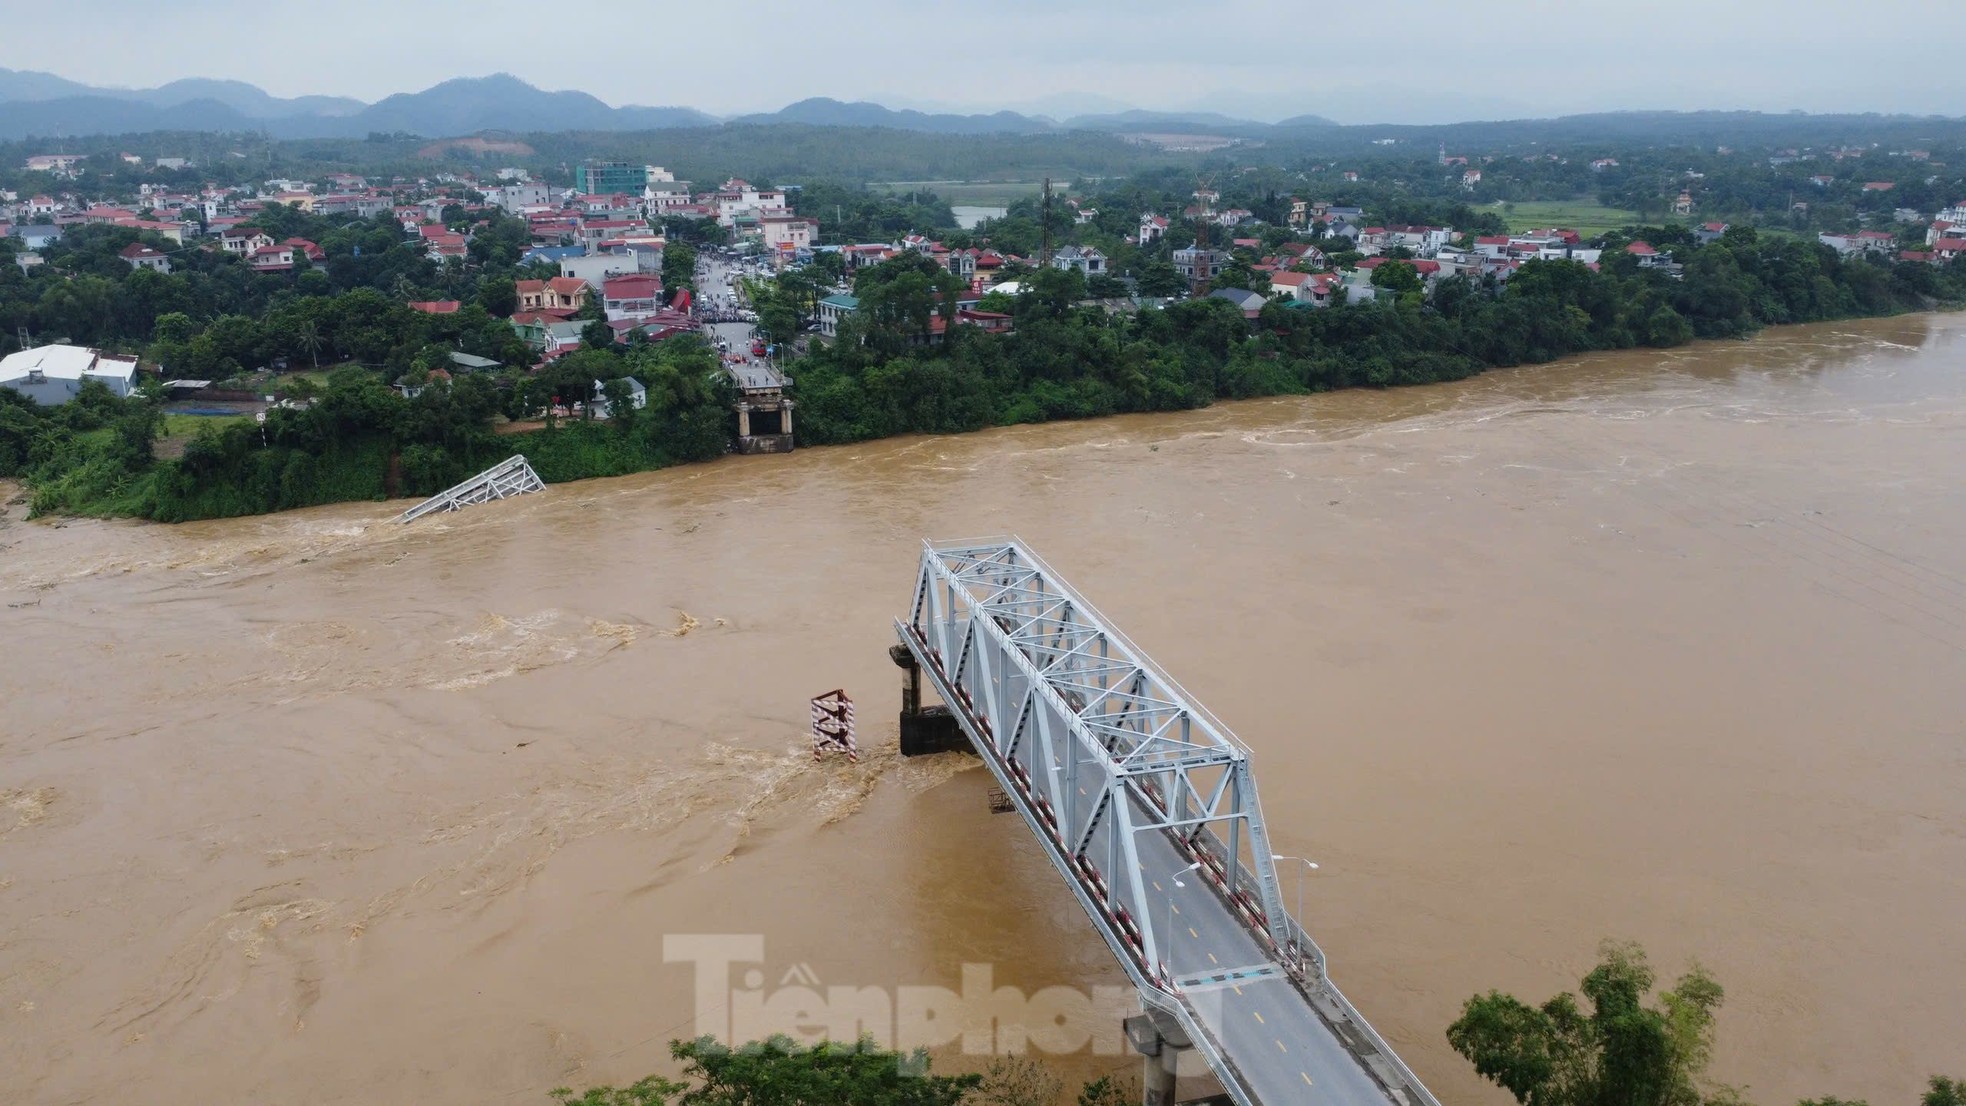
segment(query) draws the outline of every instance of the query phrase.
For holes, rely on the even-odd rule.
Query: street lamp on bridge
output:
[[[1291,934],[1292,950],[1298,962],[1298,971],[1302,971],[1302,962],[1305,952],[1297,934],[1308,932],[1304,927],[1303,906],[1304,884],[1309,872],[1317,870],[1320,865],[1305,858],[1273,854],[1273,860],[1283,862],[1296,862],[1306,865],[1306,873],[1299,877],[1298,909],[1295,918],[1297,931]]]
[[[1173,929],[1171,924],[1174,905],[1174,893],[1170,890],[1167,895],[1167,909],[1164,913],[1166,924],[1164,928],[1167,938],[1167,948],[1163,951],[1163,969],[1171,989],[1173,984],[1172,961]],[[1197,861],[1171,875],[1173,887],[1185,889],[1187,885],[1181,881],[1180,876],[1194,871],[1201,866],[1201,861]]]

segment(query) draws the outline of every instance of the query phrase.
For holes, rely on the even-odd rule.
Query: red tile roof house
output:
[[[602,290],[605,316],[610,323],[621,321],[639,321],[655,314],[661,309],[662,282],[654,275],[636,274],[617,276],[604,280]]]
[[[294,257],[296,250],[291,246],[282,244],[264,246],[254,250],[248,256],[248,262],[255,271],[264,272],[281,272],[290,271],[295,267]]]
[[[1271,296],[1286,295],[1293,299],[1304,299],[1304,288],[1311,282],[1312,274],[1289,272],[1272,273],[1270,280],[1270,292]]]
[[[138,243],[134,243],[119,252],[119,256],[134,268],[146,268],[165,273],[171,272],[170,262],[167,256],[151,247]]]
[[[1940,262],[1952,262],[1966,252],[1966,238],[1941,238],[1932,244],[1931,254]]]

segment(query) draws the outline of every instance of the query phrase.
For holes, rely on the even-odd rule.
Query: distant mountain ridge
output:
[[[1065,129],[1102,131],[1118,133],[1176,133],[1198,131],[1206,133],[1245,137],[1258,137],[1280,126],[1339,126],[1335,122],[1316,115],[1302,115],[1275,125],[1209,112],[1164,112],[1131,109],[1112,113],[1076,116],[1065,121]]]
[[[102,89],[47,73],[0,69],[0,139],[128,133],[164,130],[221,131],[262,130],[277,138],[359,137],[374,132],[406,132],[437,139],[487,131],[612,131],[789,123],[819,126],[874,127],[942,134],[1035,134],[1077,129],[1117,131],[1204,127],[1241,133],[1260,132],[1265,124],[1206,113],[1121,112],[1077,117],[1062,124],[1050,117],[1006,111],[983,114],[928,112],[820,97],[803,99],[775,112],[743,114],[726,120],[689,107],[611,106],[582,91],[545,91],[509,74],[448,80],[421,91],[395,94],[371,105],[346,97],[312,96],[282,99],[240,80],[184,79],[153,89]]]
[[[359,137],[369,133],[403,131],[430,137],[450,137],[485,131],[635,130],[718,125],[717,118],[687,107],[610,106],[585,92],[546,92],[507,74],[448,80],[419,92],[395,94],[371,105],[346,97],[308,96],[282,100],[242,81],[189,79],[146,90],[94,88],[50,74],[0,68],[0,140],[31,136],[111,134],[166,130],[225,131],[263,130],[277,138]]]
[[[904,109],[818,97],[800,100],[775,112],[746,114],[724,119],[687,106],[611,106],[584,91],[545,91],[509,74],[447,80],[423,90],[393,95],[373,104],[332,96],[275,97],[244,81],[186,78],[152,89],[97,88],[52,74],[0,68],[0,140],[68,138],[167,131],[260,132],[279,139],[360,138],[372,133],[408,133],[435,140],[489,132],[631,131],[784,124],[892,129],[946,135],[1037,135],[1087,130],[1115,134],[1205,134],[1257,140],[1300,140],[1319,132],[1440,140],[1459,134],[1513,134],[1526,128],[1571,140],[1686,134],[1721,142],[1747,126],[1768,137],[1836,119],[1914,121],[1910,116],[1779,115],[1757,112],[1606,112],[1538,120],[1511,119],[1439,125],[1341,125],[1317,114],[1301,114],[1270,124],[1208,111],[1149,111],[1129,109],[1056,118],[1007,110],[984,114]],[[1052,103],[1093,102],[1098,98],[1060,96]]]
[[[761,113],[734,117],[729,123],[797,123],[825,126],[881,127],[937,133],[1038,133],[1056,129],[1050,120],[1007,111],[978,115],[930,113],[907,109],[898,110],[867,102],[844,102],[824,97],[814,97],[796,102],[774,113]]]
[[[0,68],[0,103],[16,104],[57,102],[70,99],[109,100],[166,109],[207,101],[221,104],[248,118],[276,118],[288,115],[313,115],[334,116],[354,114],[367,106],[362,101],[347,97],[305,96],[292,99],[276,98],[258,87],[242,81],[198,78],[181,79],[152,89],[97,88],[51,74]]]

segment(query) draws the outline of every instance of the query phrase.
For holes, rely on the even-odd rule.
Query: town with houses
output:
[[[1511,234],[1471,234],[1449,226],[1371,223],[1362,207],[1290,196],[1284,222],[1290,238],[1265,249],[1258,218],[1247,208],[1223,205],[1220,192],[1204,184],[1181,211],[1142,212],[1128,245],[1153,246],[1178,226],[1192,230],[1193,243],[1170,252],[1184,288],[1168,296],[1143,296],[1096,246],[1067,244],[1037,258],[910,233],[892,242],[822,243],[820,221],[797,210],[798,187],[764,188],[735,177],[703,190],[656,165],[592,162],[575,167],[572,187],[552,187],[517,167],[477,175],[456,171],[386,181],[340,172],[315,180],[271,179],[253,187],[207,186],[191,192],[145,183],[131,196],[92,195],[77,155],[30,156],[24,167],[52,182],[46,192],[0,192],[0,236],[15,241],[14,263],[29,271],[43,263],[43,251],[76,226],[110,225],[147,235],[119,255],[131,268],[171,273],[174,258],[189,250],[221,251],[258,273],[288,274],[324,263],[322,247],[302,237],[278,238],[255,225],[255,216],[275,203],[318,215],[394,220],[436,265],[466,262],[474,230],[496,213],[525,221],[531,239],[521,264],[546,263],[559,275],[519,281],[510,326],[540,367],[587,344],[594,336],[581,317],[593,303],[618,343],[702,332],[706,320],[742,307],[735,283],[702,296],[663,287],[664,226],[677,220],[712,221],[754,258],[747,272],[767,276],[837,253],[846,280],[819,301],[806,329],[813,340],[832,341],[859,303],[850,286],[853,273],[912,251],[956,277],[964,287],[951,320],[936,316],[925,341],[938,341],[950,323],[1001,333],[1014,327],[1011,313],[985,309],[984,296],[1020,292],[1018,276],[1042,265],[1125,281],[1131,295],[1106,305],[1133,311],[1200,294],[1228,300],[1252,321],[1272,301],[1310,309],[1370,302],[1390,292],[1374,273],[1387,263],[1409,265],[1424,290],[1455,276],[1504,282],[1529,260],[1567,260],[1597,269],[1605,249],[1574,230],[1552,227]],[[1899,235],[1878,228],[1819,234],[1818,241],[1844,255],[1873,254],[1943,266],[1966,252],[1966,201],[1929,215],[1900,209],[1897,219],[1926,226],[1923,249],[1903,249]],[[70,394],[86,372],[108,380],[120,395],[134,387],[136,360],[105,355],[88,367],[72,355],[28,363],[18,354],[0,378],[67,373]],[[1635,240],[1616,246],[1641,268],[1680,271],[1672,252]],[[723,351],[734,371],[770,356],[761,340]],[[1440,162],[1472,191],[1483,171],[1441,149]],[[1067,196],[1060,202],[1078,225],[1098,217],[1088,200]],[[438,315],[458,312],[459,301],[409,300],[412,309]],[[1700,243],[1724,236],[1729,224],[1709,220],[1692,228]],[[462,371],[500,366],[459,353],[453,366]],[[159,170],[195,169],[186,159],[164,157],[152,162]],[[1695,203],[1689,190],[1673,206],[1676,215],[1693,218]],[[1240,265],[1255,277],[1246,286],[1220,279]],[[1615,157],[1591,162],[1593,172],[1617,168]],[[765,387],[778,392],[786,383],[767,374]],[[1866,191],[1889,190],[1890,182],[1866,182]],[[1335,175],[1356,182],[1360,173],[1347,169]]]

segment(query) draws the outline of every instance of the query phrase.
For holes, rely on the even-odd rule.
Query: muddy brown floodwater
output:
[[[554,1084],[626,1080],[666,1066],[665,1042],[695,1027],[691,966],[663,961],[665,933],[762,934],[763,978],[870,987],[956,983],[967,961],[1024,990],[1124,981],[1021,823],[987,814],[984,772],[959,757],[903,762],[891,751],[899,677],[886,655],[923,538],[1020,533],[1252,745],[1274,844],[1324,865],[1305,890],[1309,920],[1345,989],[1448,1103],[1500,1103],[1446,1047],[1442,1032],[1468,994],[1495,986],[1538,1000],[1575,982],[1607,935],[1641,940],[1668,977],[1698,956],[1727,987],[1716,1072],[1767,1105],[1828,1093],[1908,1106],[1927,1073],[1966,1072],[1966,316],[1789,328],[1743,343],[1594,356],[1445,386],[1240,403],[1202,411],[810,450],[572,485],[402,528],[384,503],[173,527],[91,522],[0,524],[0,1101],[540,1103]],[[858,698],[868,758],[815,767],[803,744],[809,696],[839,685]],[[1134,1069],[1126,1058],[1078,1057],[1072,1073]]]

